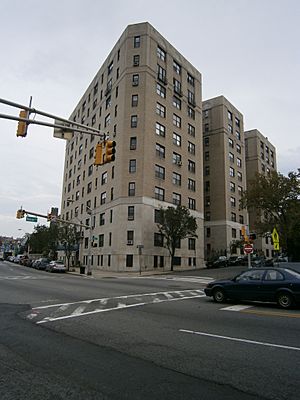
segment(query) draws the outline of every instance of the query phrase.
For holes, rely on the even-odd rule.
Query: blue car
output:
[[[289,308],[300,303],[300,273],[288,268],[262,268],[256,269],[252,268],[236,276],[232,279],[222,280],[217,280],[210,282],[204,290],[207,296],[213,297],[214,301],[221,304],[227,300],[273,302],[278,304],[281,308]]]

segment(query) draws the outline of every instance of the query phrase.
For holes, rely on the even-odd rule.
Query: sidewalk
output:
[[[134,271],[130,272],[130,271],[119,272],[96,269],[92,269],[92,274],[88,276],[86,273],[87,268],[85,268],[85,274],[80,274],[80,268],[70,268],[70,271],[66,271],[66,273],[75,275],[83,277],[100,278],[104,278],[130,277],[149,276],[158,275],[165,275],[174,273],[179,272],[184,272],[200,270],[206,267],[203,266],[202,268],[198,268],[179,270],[169,271],[171,270],[164,270],[162,269],[145,271],[144,269],[141,273],[138,271]]]

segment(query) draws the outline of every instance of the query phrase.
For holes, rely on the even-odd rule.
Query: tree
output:
[[[58,242],[58,230],[57,225],[53,224],[49,227],[43,225],[39,225],[35,226],[34,231],[30,236],[29,243],[32,253],[38,253],[42,254],[46,256],[50,255],[54,259],[56,255],[57,246]]]
[[[164,246],[168,249],[171,259],[171,271],[173,271],[174,262],[174,258],[177,245],[180,240],[187,238],[197,237],[196,231],[197,229],[197,225],[196,218],[190,215],[189,211],[186,207],[182,206],[177,206],[176,208],[172,207],[168,207],[167,209],[160,209],[159,218],[159,222],[157,225],[160,233],[164,238]]]
[[[295,237],[300,237],[299,227],[300,213],[300,168],[297,172],[290,172],[287,177],[274,171],[270,175],[266,176],[261,174],[257,174],[255,180],[249,181],[247,191],[244,192],[240,204],[242,208],[255,211],[257,216],[255,224],[255,229],[261,234],[265,234],[272,231],[275,226],[279,234],[281,247],[294,259],[296,255]]]
[[[71,225],[67,224],[69,225],[64,225],[59,228],[59,240],[64,250],[67,260],[67,268],[69,271],[70,263],[70,259],[73,252],[77,243],[79,238],[78,239],[79,232],[77,232],[76,227],[75,225]]]

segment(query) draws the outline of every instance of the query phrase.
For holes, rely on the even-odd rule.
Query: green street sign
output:
[[[38,220],[38,218],[34,216],[26,216],[26,221],[29,222],[37,222]]]

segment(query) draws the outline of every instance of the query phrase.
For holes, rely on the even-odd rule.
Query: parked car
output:
[[[46,267],[49,265],[50,261],[49,259],[45,258],[41,258],[37,260],[36,261],[34,265],[34,269],[35,268],[39,270],[46,270]]]
[[[213,268],[226,267],[228,264],[228,260],[226,256],[220,256],[215,260],[211,260],[206,263],[207,268]]]
[[[276,302],[281,308],[290,308],[295,304],[300,303],[300,273],[288,268],[258,268],[245,271],[231,279],[223,280],[216,280],[209,283],[204,290],[206,295],[214,298],[214,302],[222,303],[229,299],[233,300],[246,301]]]
[[[66,267],[65,267],[63,262],[61,261],[51,261],[46,267],[46,271],[51,272],[64,272],[66,271]]]

